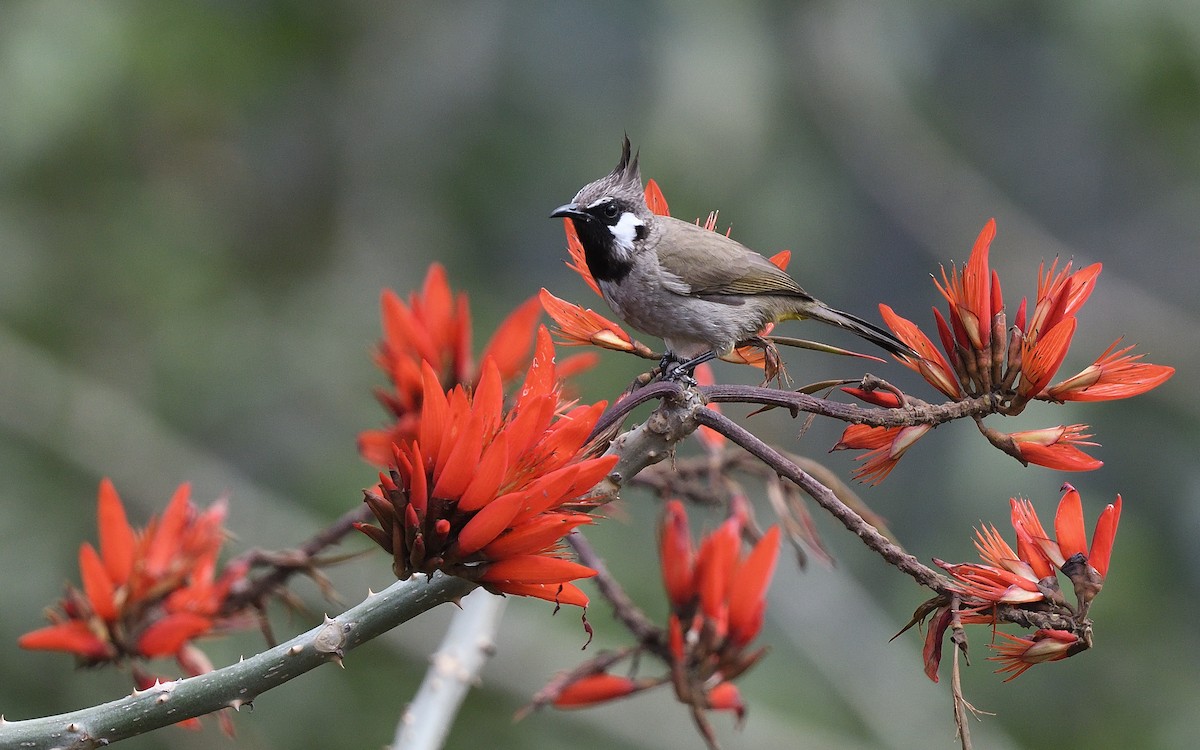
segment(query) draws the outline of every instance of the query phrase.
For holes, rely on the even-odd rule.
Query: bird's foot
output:
[[[715,358],[716,354],[712,350],[686,361],[679,360],[670,352],[664,355],[660,363],[660,371],[663,380],[678,382],[687,387],[693,387],[698,384],[692,374],[697,366]]]

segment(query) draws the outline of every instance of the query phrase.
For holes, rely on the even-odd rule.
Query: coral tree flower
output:
[[[480,377],[471,357],[472,327],[468,299],[465,293],[454,295],[449,286],[444,268],[436,262],[430,266],[421,290],[410,295],[407,303],[391,290],[384,290],[381,295],[382,339],[375,354],[375,362],[391,381],[392,389],[377,391],[377,398],[395,420],[387,429],[365,431],[359,435],[359,449],[364,458],[375,465],[387,465],[391,459],[393,444],[412,439],[416,435],[424,392],[422,368],[426,362],[445,390],[459,384],[474,386]],[[499,326],[484,350],[484,358],[491,358],[505,384],[518,377],[527,363],[540,313],[538,299],[530,299],[518,306]]]
[[[906,427],[877,427],[859,424],[852,424],[845,429],[840,440],[831,450],[855,449],[868,451],[856,458],[864,463],[854,472],[854,478],[871,484],[877,484],[883,481],[895,467],[906,451],[933,427],[928,424],[920,424]]]
[[[539,330],[535,356],[512,409],[504,411],[501,370],[491,357],[485,357],[478,384],[472,391],[460,385],[445,393],[433,367],[423,366],[422,407],[416,437],[394,446],[390,471],[380,475],[380,485],[364,492],[366,502],[380,525],[355,525],[393,557],[393,571],[403,580],[418,572],[429,574],[437,570],[477,582],[493,592],[532,596],[566,604],[586,605],[587,597],[569,581],[594,575],[593,570],[565,558],[559,542],[572,529],[592,519],[577,507],[588,503],[583,497],[614,467],[616,456],[589,458],[582,454],[588,437],[606,404],[570,407],[562,403],[552,340],[544,327]]]
[[[1099,401],[1126,398],[1139,395],[1162,384],[1174,374],[1174,368],[1140,362],[1143,354],[1129,355],[1132,345],[1116,350],[1119,340],[1111,345],[1094,363],[1079,373],[1047,389],[1044,394],[1050,399],[1064,401]]]
[[[1139,362],[1141,355],[1129,355],[1130,346],[1113,353],[1116,342],[1090,367],[1047,391],[1047,386],[1065,359],[1077,326],[1076,316],[1093,291],[1102,267],[1099,262],[1074,271],[1070,260],[1060,268],[1057,261],[1039,268],[1033,314],[1026,316],[1026,299],[1020,302],[1012,328],[1008,329],[999,275],[989,267],[989,250],[996,233],[995,220],[989,220],[979,235],[964,268],[942,269],[941,280],[934,283],[948,304],[947,315],[933,309],[938,334],[945,356],[938,352],[930,339],[916,325],[885,305],[879,306],[886,324],[902,340],[920,354],[921,358],[898,356],[901,362],[921,375],[934,387],[954,400],[996,392],[1010,399],[1013,414],[1030,399],[1063,400],[1107,400],[1137,395],[1158,386],[1173,374],[1173,368]]]
[[[1102,466],[1103,462],[1082,451],[1078,446],[1095,446],[1099,444],[1087,440],[1093,436],[1084,433],[1087,425],[1077,424],[1073,425],[1010,433],[1006,436],[1013,441],[1020,460],[1049,468],[1066,471],[1084,471],[1093,470]]]
[[[745,556],[741,544],[745,509],[735,507],[733,514],[693,550],[684,504],[674,499],[666,504],[659,540],[663,578],[671,608],[668,623],[668,648],[671,659],[671,677],[678,699],[697,708],[732,711],[742,720],[746,711],[733,680],[755,664],[765,654],[765,649],[748,649],[763,625],[766,607],[766,593],[778,555],[780,532],[778,526],[771,527]]]
[[[1064,484],[1062,497],[1056,515],[1054,526],[1058,541],[1048,536],[1029,500],[1011,498],[1011,519],[1018,541],[1015,553],[992,526],[977,532],[976,546],[985,564],[951,564],[935,561],[957,580],[956,589],[963,596],[986,605],[1003,603],[1018,604],[1040,601],[1057,588],[1054,567],[1060,570],[1073,580],[1078,577],[1095,583],[1077,598],[1078,608],[1084,609],[1099,591],[1107,571],[1121,510],[1121,497],[1104,509],[1097,524],[1090,549],[1086,545],[1080,494],[1069,484]]]
[[[1053,525],[1057,539],[1050,537],[1028,499],[1011,498],[1011,521],[1018,541],[1014,551],[993,526],[977,530],[975,544],[983,563],[950,564],[935,558],[935,562],[954,578],[953,590],[962,596],[968,608],[960,612],[963,623],[996,623],[988,611],[998,605],[1039,607],[1044,600],[1072,609],[1078,619],[1084,618],[1095,596],[1100,592],[1109,568],[1113,543],[1119,522],[1122,503],[1120,495],[1101,512],[1088,547],[1080,494],[1069,484],[1065,484]],[[1002,634],[1011,642],[998,647],[998,659],[1007,665],[1000,672],[1012,672],[1011,680],[1033,664],[1065,658],[1085,648],[1074,633],[1039,631],[1032,640]],[[948,606],[942,606],[935,617],[935,625],[929,628],[925,649],[926,671],[935,682],[941,640],[951,615]],[[1072,583],[1076,601],[1074,608],[1063,599],[1056,571],[1061,571]]]
[[[996,632],[1005,641],[991,645],[997,654],[988,659],[1002,664],[996,673],[1011,673],[1003,682],[1010,682],[1036,664],[1061,660],[1070,656],[1082,649],[1082,644],[1078,636],[1068,631],[1048,629],[1040,629],[1030,638],[1014,636],[1000,631]]]
[[[560,687],[552,703],[561,708],[580,707],[619,698],[671,681],[680,701],[691,706],[702,732],[707,732],[700,710],[733,711],[741,721],[747,709],[733,681],[761,659],[766,649],[749,649],[762,627],[766,608],[766,593],[778,556],[780,529],[773,525],[746,554],[741,548],[746,509],[736,507],[732,517],[694,546],[683,504],[677,500],[668,501],[658,535],[663,581],[670,607],[665,648],[647,646],[670,665],[670,677],[631,679],[602,672],[589,672]]]
[[[1040,265],[1032,314],[1027,315],[1027,301],[1022,298],[1009,328],[999,276],[989,265],[989,250],[996,233],[995,220],[989,220],[976,240],[966,265],[943,270],[934,284],[949,306],[945,315],[935,307],[933,311],[941,352],[918,326],[882,303],[879,308],[886,325],[920,357],[897,355],[898,359],[954,402],[990,395],[1000,414],[1018,415],[1032,398],[1050,401],[1119,399],[1141,394],[1162,384],[1174,373],[1173,368],[1141,362],[1141,355],[1130,355],[1131,346],[1116,350],[1117,341],[1088,368],[1053,386],[1048,386],[1065,360],[1077,327],[1077,315],[1094,290],[1102,265],[1098,263],[1073,271],[1073,263]],[[1091,470],[1103,464],[1080,450],[1077,445],[1095,445],[1084,442],[1083,425],[1009,434],[994,431],[979,422],[981,431],[993,444],[1022,461],[1065,470]]]
[[[618,325],[592,310],[562,300],[543,288],[540,292],[539,298],[543,308],[556,324],[555,330],[560,344],[568,346],[592,345],[611,350],[634,353],[646,358],[657,359],[657,355],[642,343],[634,340]]]
[[[222,612],[232,586],[246,577],[248,563],[232,564],[217,576],[217,558],[227,532],[222,528],[227,506],[221,499],[201,512],[191,505],[189,484],[179,486],[161,517],[154,519],[141,531],[131,527],[116,489],[108,478],[101,480],[98,496],[99,549],[84,541],[79,554],[82,590],[69,586],[58,610],[49,612],[52,625],[24,634],[18,641],[21,648],[70,652],[84,665],[173,656],[190,676],[213,670],[210,662],[191,641],[250,621],[248,617]],[[142,689],[155,681],[134,664],[135,680]]]

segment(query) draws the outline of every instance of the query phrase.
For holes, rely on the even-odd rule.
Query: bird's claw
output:
[[[693,376],[694,371],[697,366],[713,358],[713,353],[709,352],[704,355],[685,361],[679,360],[669,352],[662,357],[659,367],[662,380],[676,382],[686,387],[694,387],[699,384]]]
[[[663,371],[663,379],[667,381],[677,382],[688,388],[698,386],[698,381],[692,376],[692,370],[687,369],[682,362],[668,369]]]

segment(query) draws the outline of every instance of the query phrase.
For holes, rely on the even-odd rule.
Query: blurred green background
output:
[[[112,476],[138,524],[162,506],[177,482],[193,481],[197,501],[231,495],[232,550],[293,545],[357,502],[374,473],[355,456],[355,433],[384,422],[370,390],[384,381],[371,365],[381,286],[408,294],[436,259],[471,297],[480,347],[502,314],[541,288],[607,311],[564,266],[562,226],[546,214],[614,165],[624,131],[642,151],[643,174],[658,179],[678,217],[720,212],[736,238],[765,253],[792,248],[794,275],[828,303],[873,317],[880,300],[927,327],[937,264],[965,258],[980,227],[994,215],[1000,231],[991,251],[1010,305],[1034,292],[1037,262],[1059,256],[1105,265],[1063,373],[1080,370],[1119,335],[1180,374],[1156,393],[1123,403],[1034,408],[1015,425],[1092,424],[1105,468],[1083,476],[1023,467],[988,446],[970,424],[947,425],[923,439],[882,486],[861,491],[916,556],[972,560],[971,528],[982,520],[1006,527],[1008,497],[1026,494],[1048,518],[1065,478],[1082,489],[1088,522],[1120,491],[1127,502],[1107,588],[1094,607],[1096,650],[1003,684],[984,659],[988,634],[975,630],[966,696],[989,715],[973,725],[979,748],[1180,747],[1191,745],[1200,701],[1197,648],[1200,476],[1196,470],[1200,168],[1200,8],[1196,2],[846,2],[112,3],[14,2],[0,6],[0,563],[0,593],[0,710],[9,720],[56,713],[126,694],[127,674],[73,670],[69,657],[15,648],[76,572],[78,542],[94,538],[94,493],[100,476]],[[918,635],[888,643],[925,593],[819,516],[837,566],[781,564],[764,635],[771,656],[740,682],[752,708],[743,732],[714,717],[727,748],[954,748],[948,680],[936,686],[922,676]],[[510,716],[551,674],[624,639],[601,603],[591,611],[600,635],[586,654],[576,615],[524,600],[509,605],[497,653],[451,735],[449,747],[699,748],[688,714],[664,693],[590,712],[538,714],[514,725]],[[349,656],[345,671],[327,667],[265,695],[235,718],[237,740],[170,729],[128,741],[128,748],[384,747],[449,616],[437,611]],[[632,492],[593,535],[640,601],[659,618],[652,529],[658,502]],[[778,444],[822,459],[840,429],[819,423],[797,442],[798,423],[770,413],[751,425]],[[387,559],[374,554],[334,573],[346,603],[390,581]],[[641,363],[612,354],[581,386],[589,400],[615,396]],[[790,352],[790,372],[800,382],[862,374],[861,363]],[[340,608],[300,581],[310,614],[275,613],[277,633],[293,634]],[[260,648],[259,637],[245,633],[207,648],[219,665]],[[931,399],[932,391],[894,364],[868,368]],[[720,379],[755,383],[755,372],[725,366]],[[853,456],[835,453],[827,462],[845,477]]]

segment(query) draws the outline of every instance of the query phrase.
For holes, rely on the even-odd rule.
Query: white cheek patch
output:
[[[644,222],[631,212],[624,212],[617,223],[608,227],[618,246],[629,254],[633,254],[634,242],[638,235],[638,229],[645,226]]]

